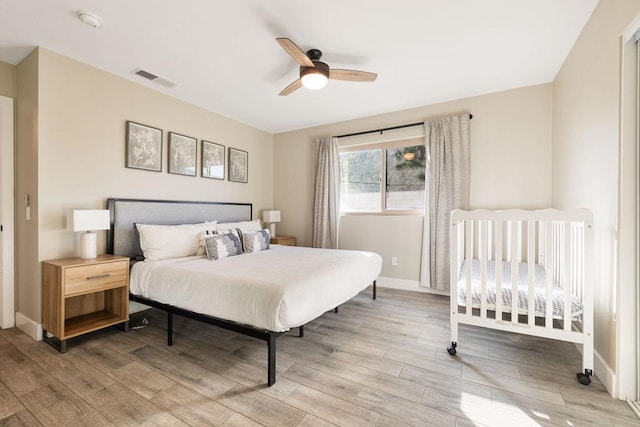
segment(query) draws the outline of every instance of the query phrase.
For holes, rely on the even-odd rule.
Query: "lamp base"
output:
[[[96,233],[88,231],[88,232],[81,234],[81,259],[93,259],[97,257],[97,237]]]
[[[270,237],[275,237],[276,235],[276,223],[271,223],[269,226]]]

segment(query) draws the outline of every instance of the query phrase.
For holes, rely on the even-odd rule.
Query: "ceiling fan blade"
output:
[[[303,66],[314,67],[313,62],[307,57],[306,53],[299,48],[294,42],[287,38],[276,38],[277,41],[281,46],[298,64]]]
[[[377,73],[368,72],[355,70],[341,69],[331,69],[329,78],[336,80],[352,81],[361,82],[371,82],[375,81],[377,77]]]
[[[290,94],[295,91],[301,87],[302,87],[302,83],[300,79],[297,79],[289,85],[278,94],[281,96],[285,96]]]

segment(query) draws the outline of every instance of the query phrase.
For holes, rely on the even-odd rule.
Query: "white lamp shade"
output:
[[[110,215],[109,210],[73,210],[73,231],[77,232],[82,231],[86,231],[105,230],[110,228]]]
[[[263,214],[263,221],[267,223],[276,223],[281,221],[281,215],[280,211],[274,210],[270,210],[272,211],[264,211]]]

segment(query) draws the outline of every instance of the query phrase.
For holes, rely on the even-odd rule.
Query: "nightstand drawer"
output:
[[[126,260],[115,262],[79,266],[66,269],[64,281],[65,285],[64,292],[65,296],[96,291],[97,290],[106,289],[127,285],[128,264]]]

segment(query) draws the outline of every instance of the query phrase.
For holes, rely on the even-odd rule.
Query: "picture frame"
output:
[[[196,176],[197,172],[197,139],[195,138],[173,132],[168,132],[168,173],[190,176]]]
[[[228,180],[233,182],[246,183],[248,182],[248,152],[230,147],[229,146],[228,155]]]
[[[157,128],[132,121],[126,121],[126,135],[125,140],[126,144],[125,157],[125,167],[129,168],[146,170],[157,172],[162,172],[162,149],[163,133],[162,129]]]
[[[215,143],[204,140],[201,141],[201,177],[224,180],[225,178],[225,146],[220,144]]]

